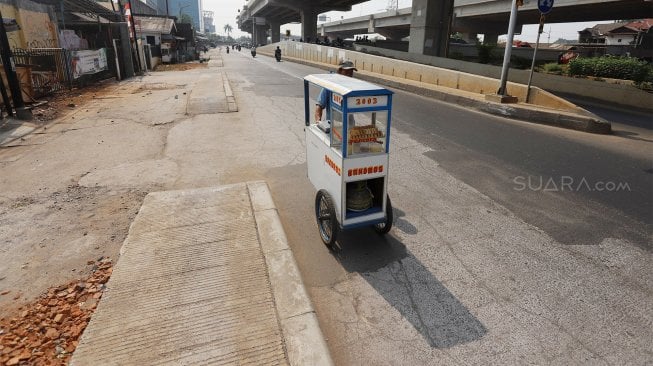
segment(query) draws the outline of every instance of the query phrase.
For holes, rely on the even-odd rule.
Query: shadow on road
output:
[[[653,142],[653,140],[639,137],[637,137],[641,135],[640,134],[628,131],[616,129],[613,129],[612,133],[614,134],[612,135],[618,136],[629,139],[634,140],[648,142]]]
[[[452,293],[399,241],[390,234],[381,237],[369,227],[340,232],[337,242],[339,250],[333,253],[346,271],[359,273],[386,301],[402,314],[427,341],[432,348],[447,348],[477,340],[487,333],[486,329]]]

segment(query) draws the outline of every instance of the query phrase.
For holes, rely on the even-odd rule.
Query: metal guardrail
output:
[[[73,82],[70,65],[71,65],[70,54],[66,49],[58,48],[31,48],[27,49],[13,49],[12,51],[15,61],[18,74],[24,73],[21,78],[21,88],[33,98],[38,98],[59,91],[72,88]]]
[[[12,51],[23,94],[29,96],[32,100],[64,90],[70,90],[74,87],[81,87],[97,81],[115,77],[115,60],[113,48],[106,49],[107,63],[107,69],[91,74],[85,75],[75,78],[72,71],[72,51],[61,48],[17,48]]]

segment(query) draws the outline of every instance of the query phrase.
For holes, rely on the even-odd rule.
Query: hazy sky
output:
[[[203,0],[204,10],[209,10],[214,11],[214,22],[217,34],[226,35],[223,29],[225,24],[229,24],[233,27],[232,36],[238,37],[245,34],[237,29],[236,17],[239,11],[246,2],[245,0]],[[554,41],[559,38],[572,39],[577,39],[578,35],[577,31],[590,27],[598,23],[610,23],[608,22],[587,22],[583,23],[559,23],[545,24],[544,31],[541,37],[541,42]],[[382,12],[388,6],[389,0],[371,0],[352,7],[352,11],[348,12],[330,12],[325,14],[332,22],[342,17],[347,18],[355,17],[368,14]],[[535,42],[537,35],[537,25],[528,25],[523,27],[523,33],[514,37],[524,41]],[[281,27],[282,34],[289,28],[293,34],[299,34],[302,27],[298,24],[288,24]],[[399,8],[410,7],[413,0],[398,0]]]

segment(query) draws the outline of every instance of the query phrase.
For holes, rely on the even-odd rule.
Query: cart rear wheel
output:
[[[337,237],[338,227],[338,223],[336,218],[335,207],[332,199],[329,193],[324,190],[320,190],[316,195],[315,206],[315,210],[317,222],[321,238],[325,245],[332,249]]]
[[[393,212],[391,202],[389,196],[387,196],[386,211],[386,221],[382,223],[376,224],[374,226],[375,230],[379,233],[382,234],[386,234],[391,230],[393,222]]]

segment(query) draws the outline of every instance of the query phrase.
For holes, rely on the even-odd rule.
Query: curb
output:
[[[425,86],[417,86],[370,74],[369,72],[358,72],[357,77],[364,80],[419,94],[428,97],[441,100],[448,103],[475,109],[482,112],[494,115],[527,122],[542,124],[598,134],[611,134],[611,123],[589,112],[585,116],[566,112],[516,104],[504,104],[481,100],[454,93],[449,93],[443,90],[435,90],[421,83]],[[333,71],[334,66],[290,57],[285,57],[288,61]],[[271,57],[271,53],[261,52],[259,53]]]
[[[333,365],[329,350],[321,330],[314,310],[304,285],[296,262],[290,248],[277,211],[266,182],[262,181],[246,182],[257,227],[260,245],[266,261],[271,286],[278,318],[281,326],[289,364],[295,366],[329,366]]]
[[[238,112],[238,108],[235,97],[231,88],[229,80],[226,73],[224,72],[222,73],[223,81],[223,86],[227,100],[228,107],[228,111],[231,112]]]

